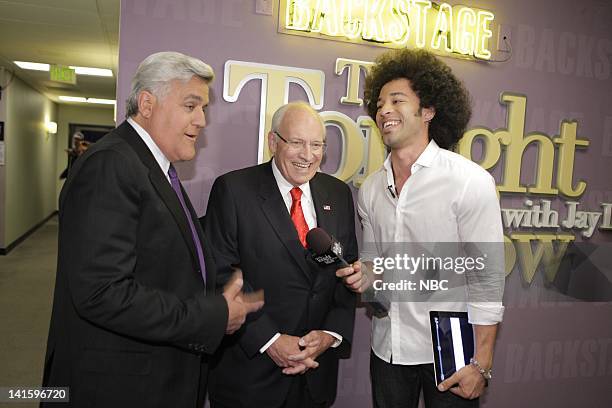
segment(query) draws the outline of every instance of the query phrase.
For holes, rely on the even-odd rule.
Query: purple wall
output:
[[[225,0],[123,0],[122,4],[118,88],[118,112],[123,112],[131,78],[139,61],[153,52],[168,50],[181,51],[201,58],[213,67],[218,76],[212,87],[212,103],[208,112],[209,125],[204,132],[196,161],[180,164],[179,169],[197,211],[203,214],[211,184],[215,177],[230,170],[255,164],[259,121],[260,83],[249,81],[234,104],[223,100],[223,67],[227,59],[323,70],[325,74],[325,110],[341,111],[353,119],[364,114],[362,107],[341,105],[338,100],[345,95],[346,71],[341,77],[334,74],[335,59],[339,57],[371,61],[385,48],[279,34],[275,17],[255,14],[255,1]],[[510,28],[513,56],[508,62],[484,63],[444,58],[471,91],[475,103],[471,127],[502,128],[506,126],[506,107],[499,104],[499,94],[505,91],[527,95],[525,134],[537,131],[553,137],[559,133],[559,120],[578,119],[578,137],[590,139],[590,147],[576,152],[574,179],[588,182],[586,192],[578,200],[585,209],[601,212],[600,202],[612,202],[611,162],[612,154],[612,25],[612,4],[603,0],[571,1],[467,1],[463,4],[494,11],[496,22]],[[537,406],[541,407],[612,406],[612,303],[578,302],[551,289],[540,270],[530,285],[515,271],[507,277],[506,301],[507,309],[496,347],[494,378],[482,402],[485,407]],[[343,362],[336,407],[369,407],[369,323],[363,309],[359,309],[353,358]],[[574,265],[569,274],[585,270],[587,283],[609,285],[612,277],[607,255],[597,269],[590,264]],[[535,149],[529,148],[524,155],[522,183],[532,183],[536,158]],[[608,253],[612,232],[597,230],[587,242],[594,248]],[[502,207],[521,208],[525,195],[502,194]],[[553,196],[532,196],[534,200],[549,199],[564,218],[564,198]],[[304,99],[304,92],[292,87],[289,99]],[[504,159],[491,172],[500,182]],[[333,171],[338,161],[331,156],[323,170]],[[584,284],[571,274],[569,289]],[[576,234],[578,242],[583,239],[577,231],[561,230]],[[507,54],[493,54],[502,59]]]

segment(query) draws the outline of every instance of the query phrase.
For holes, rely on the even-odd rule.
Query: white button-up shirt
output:
[[[441,148],[432,140],[410,169],[411,173],[397,198],[390,156],[386,160],[382,168],[370,175],[359,190],[358,209],[363,228],[363,243],[361,249],[361,259],[365,261],[386,256],[393,243],[482,242],[504,242],[499,202],[496,194],[494,180],[490,174],[475,163],[455,153]],[[450,311],[467,310],[472,324],[494,324],[502,320],[503,312],[501,297],[504,280],[503,267],[485,278],[500,289],[498,301],[468,302],[467,289],[464,300],[459,301],[454,296],[451,302],[419,302],[393,301],[388,316],[373,318],[372,349],[378,357],[388,362],[407,365],[433,363],[433,357],[429,314],[429,310]]]

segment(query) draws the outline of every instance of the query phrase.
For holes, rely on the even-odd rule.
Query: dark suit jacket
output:
[[[227,322],[227,304],[221,295],[214,295],[216,265],[207,250],[208,243],[198,226],[205,253],[207,276],[206,294],[188,222],[177,196],[149,150],[130,124],[125,122],[88,150],[75,164],[61,192],[58,266],[54,299],[45,363],[44,386],[70,386],[70,403],[61,407],[201,407],[205,389],[207,366],[205,353],[212,353],[221,342]]]
[[[314,263],[300,243],[296,231],[274,178],[270,162],[261,165],[229,173],[218,178],[213,185],[204,222],[206,235],[210,238],[219,268],[220,280],[227,275],[231,265],[239,265],[242,269],[246,286],[255,290],[264,289],[265,305],[261,311],[250,316],[241,330],[224,340],[211,375],[209,386],[210,398],[224,405],[234,407],[272,407],[280,405],[284,401],[293,377],[282,374],[281,370],[266,353],[260,354],[259,349],[277,333],[302,336],[314,329],[334,331],[344,337],[341,346],[336,349],[330,348],[316,360],[321,364],[316,370],[310,370],[305,374],[309,389],[316,402],[331,402],[335,399],[339,356],[348,357],[352,338],[356,298],[335,276],[335,267],[321,268]],[[318,172],[310,182],[318,225],[337,238],[343,245],[348,262],[357,259],[357,247],[354,226],[354,208],[351,192],[347,185],[334,177]]]

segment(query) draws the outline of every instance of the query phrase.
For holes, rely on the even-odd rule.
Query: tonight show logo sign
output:
[[[553,138],[541,132],[524,133],[527,102],[527,96],[509,92],[501,92],[500,103],[507,108],[506,124],[495,130],[477,125],[466,132],[458,147],[458,153],[471,160],[473,143],[483,143],[481,158],[475,161],[485,169],[491,169],[503,158],[504,168],[501,182],[497,182],[497,194],[529,194],[530,198],[525,197],[524,208],[502,208],[502,216],[506,230],[506,274],[510,275],[518,261],[524,281],[531,283],[538,268],[542,268],[547,280],[552,281],[570,242],[575,240],[577,236],[562,230],[577,231],[585,238],[590,238],[597,229],[604,231],[612,230],[612,203],[600,203],[601,211],[590,211],[580,207],[577,199],[583,195],[587,187],[586,180],[575,181],[574,164],[576,150],[589,148],[590,140],[577,137],[578,121],[562,120],[558,136]],[[266,144],[266,136],[270,129],[272,115],[279,107],[288,102],[290,83],[299,86],[305,93],[310,104],[318,111],[324,107],[325,73],[321,70],[229,60],[225,63],[223,83],[223,99],[228,102],[236,102],[243,87],[253,79],[261,82],[257,160],[260,164],[271,157]],[[329,110],[320,112],[327,127],[336,127],[341,147],[338,170],[332,175],[358,188],[368,175],[380,168],[386,156],[386,150],[374,121],[364,114],[354,119],[341,112]],[[347,72],[346,93],[338,102],[342,105],[364,105],[359,95],[361,70],[366,71],[372,66],[371,62],[337,57],[334,70],[337,77]],[[520,183],[523,154],[529,145],[538,149],[538,159],[534,169],[536,182],[532,185],[524,185]],[[570,198],[562,204],[567,213],[562,220],[558,210],[551,207],[553,202],[544,198]],[[539,203],[533,200],[533,196],[543,196]]]

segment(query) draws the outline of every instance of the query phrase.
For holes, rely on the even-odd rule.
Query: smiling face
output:
[[[433,108],[420,108],[420,99],[412,89],[410,81],[404,78],[399,78],[386,83],[381,89],[377,105],[376,122],[382,136],[384,144],[393,150],[416,144],[420,145],[427,144],[429,140],[428,131],[428,122],[433,118],[434,112]]]
[[[207,83],[198,77],[194,76],[186,82],[176,80],[171,82],[167,94],[160,98],[146,91],[142,92],[139,97],[139,115],[143,121],[143,126],[170,162],[185,161],[193,159],[195,155],[195,144],[200,132],[206,125],[205,113],[204,111],[209,102],[209,88]]]
[[[288,141],[301,141],[306,142],[304,147],[297,149],[279,138],[272,131],[268,135],[268,146],[274,157],[276,165],[285,179],[294,186],[300,186],[313,178],[319,168],[324,151],[313,152],[310,143],[317,142],[324,142],[325,140],[321,123],[314,113],[302,108],[294,107],[288,109],[285,113],[278,129],[279,134]]]

